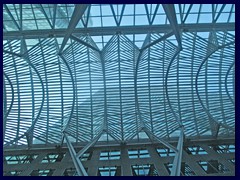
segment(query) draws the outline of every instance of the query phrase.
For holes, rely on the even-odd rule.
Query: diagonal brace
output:
[[[70,36],[75,28],[79,21],[82,17],[84,13],[88,6],[87,4],[77,4],[75,7],[74,11],[72,15],[72,17],[69,24],[67,31],[60,48],[59,51],[59,53],[61,53],[70,37]]]
[[[98,52],[100,52],[100,50],[99,49],[95,47],[80,39],[74,35],[70,35],[70,38],[88,47]]]
[[[73,147],[73,146],[70,141],[67,135],[64,132],[64,137],[65,137],[68,148],[72,159],[75,167],[78,174],[78,175],[83,176],[88,176],[87,172],[86,171],[79,158],[77,158],[76,153]]]
[[[176,153],[178,152],[178,149],[176,148],[172,145],[166,141],[156,136],[150,131],[145,127],[144,126],[142,130],[148,135],[148,136],[152,141],[154,138],[164,145],[172,150]]]
[[[81,157],[84,153],[85,152],[92,146],[97,142],[103,133],[103,131],[102,131],[94,138],[85,146],[84,145],[84,149],[83,147],[76,155],[76,159],[77,158]]]
[[[139,50],[142,51],[143,51],[148,48],[160,42],[165,40],[173,35],[174,34],[172,31],[166,34],[160,38],[146,45]]]
[[[181,50],[182,46],[180,32],[180,30],[178,26],[176,14],[174,6],[174,4],[162,4],[164,10],[166,14],[172,28],[177,40],[178,44]]]

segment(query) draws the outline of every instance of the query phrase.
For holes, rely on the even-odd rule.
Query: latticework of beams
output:
[[[63,132],[67,134],[72,142],[89,142],[97,136],[102,131],[106,132],[99,140],[125,142],[135,139],[145,138],[138,133],[142,128],[146,128],[159,138],[166,138],[177,137],[179,126],[184,126],[186,138],[200,138],[204,136],[234,136],[235,121],[234,112],[234,87],[235,37],[230,31],[235,31],[235,24],[231,19],[233,6],[223,5],[218,7],[212,6],[211,21],[207,23],[201,21],[202,15],[198,15],[196,23],[189,22],[189,18],[193,18],[195,11],[202,12],[202,6],[172,6],[164,9],[162,5],[154,6],[125,5],[121,6],[109,5],[68,5],[40,5],[34,10],[35,5],[4,5],[4,12],[4,46],[3,50],[4,56],[4,144],[26,144],[25,134],[34,143],[59,143],[63,138]],[[135,14],[129,16],[136,17],[130,25],[124,25],[127,11],[129,7],[133,7]],[[108,15],[104,15],[103,8],[109,8],[109,13],[113,15],[112,19],[116,26],[106,25]],[[140,16],[136,7],[143,8],[143,16],[147,18],[145,24],[140,24],[137,20]],[[99,10],[100,25],[95,27],[93,23],[95,18],[92,14],[94,10]],[[25,27],[28,21],[26,11],[32,13],[29,17],[31,23],[35,25],[33,29]],[[137,45],[137,35],[144,33],[142,45]],[[222,13],[228,13],[227,20],[222,21]],[[21,39],[26,39],[26,46],[23,50]],[[165,23],[159,23],[160,14],[164,17]],[[102,50],[98,45],[98,37],[103,45]],[[81,10],[77,17],[73,17],[77,10]],[[211,32],[205,36],[199,32]],[[42,23],[38,18],[42,12]],[[19,40],[10,40],[14,38]]]

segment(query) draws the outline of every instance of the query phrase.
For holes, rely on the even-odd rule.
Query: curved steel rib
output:
[[[230,66],[226,74],[225,79],[225,89],[228,96],[233,105],[234,105],[234,101],[233,101],[232,97],[231,97],[227,87],[227,79],[230,72],[235,63],[235,61],[233,61],[233,62]]]
[[[226,124],[222,123],[220,123],[214,118],[206,107],[205,107],[199,94],[198,87],[198,80],[200,72],[204,64],[212,54],[220,49],[222,49],[235,43],[235,41],[233,41],[218,47],[211,52],[206,56],[202,62],[199,67],[196,75],[195,82],[196,93],[200,103],[202,107],[207,114],[210,119],[210,123],[213,134],[217,133],[214,131],[217,131],[215,125],[223,125],[221,126],[232,131],[235,132],[235,129],[231,127]]]

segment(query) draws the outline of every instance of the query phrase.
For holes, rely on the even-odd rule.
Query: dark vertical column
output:
[[[121,170],[121,176],[132,176],[131,166],[130,159],[128,157],[128,153],[127,149],[125,145],[122,145],[121,148],[121,165],[122,163]]]

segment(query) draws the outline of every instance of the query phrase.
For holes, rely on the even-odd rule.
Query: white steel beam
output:
[[[145,127],[142,129],[152,141],[155,139],[157,140],[164,145],[172,150],[176,153],[178,152],[178,148],[177,150],[173,145],[170,144],[166,141],[156,136],[150,131]]]
[[[146,45],[139,50],[142,51],[160,42],[165,40],[170,37],[175,33],[172,32],[170,32],[166,34],[160,38]]]
[[[40,11],[42,12],[46,19],[52,29],[54,28],[48,16],[47,15],[47,14],[43,6],[41,5],[43,4],[40,4],[35,6],[39,7]]]
[[[23,13],[22,4],[19,4],[20,10],[20,29],[22,32],[23,28]]]
[[[115,11],[112,4],[110,4],[111,11],[112,11],[115,22],[118,27],[119,25],[116,15]]]
[[[78,28],[72,29],[72,33],[81,34],[88,34],[91,36],[98,36],[103,34],[106,35],[113,35],[117,32],[121,32],[123,34],[133,34],[156,33],[167,33],[173,30],[170,24],[165,24],[163,25],[138,25],[134,26],[104,27],[98,27]],[[25,39],[38,38],[43,38],[51,36],[59,37],[63,37],[68,33],[70,37],[69,30],[70,29],[53,29],[55,30],[47,29],[42,29],[40,30],[34,30],[12,31],[7,31],[3,32],[3,40],[12,39],[17,39],[15,38],[24,36]],[[196,23],[194,24],[179,24],[178,27],[181,31],[186,32],[199,32],[220,31],[235,31],[235,23],[202,23],[200,24]]]
[[[150,23],[152,25],[155,19],[159,6],[159,3],[158,5],[157,3],[156,8],[154,12],[153,16]]]
[[[183,22],[184,24],[192,8],[193,4],[190,4],[190,5],[186,14],[183,20]]]
[[[181,49],[182,46],[180,32],[179,26],[178,26],[176,14],[174,6],[174,4],[162,4],[164,10],[170,23],[172,28],[177,40],[178,44]]]
[[[52,24],[54,30],[55,28],[56,20],[57,8],[57,4],[54,4],[53,9],[53,21]]]
[[[106,87],[106,83],[105,68],[105,64],[103,56],[103,54],[101,51],[100,55],[101,65],[102,67],[103,79],[104,95],[104,114],[103,129],[105,131],[107,131],[108,124],[107,121],[107,100]]]
[[[86,27],[88,26],[88,25],[90,13],[91,9],[91,5],[89,5],[87,13],[86,25],[85,23]]]
[[[103,133],[105,131],[102,131],[94,138],[85,146],[76,154],[77,159],[78,158],[84,154],[84,152],[85,152],[92,146],[97,142]]]
[[[213,19],[213,22],[217,22],[218,19],[222,13],[222,12],[224,9],[226,5],[227,4],[223,4],[221,7],[221,8],[217,15],[215,19]]]
[[[64,136],[66,140],[67,146],[68,148],[72,159],[77,172],[79,176],[88,176],[88,175],[85,169],[80,160],[76,155],[76,153],[73,147],[73,146],[70,141],[67,135],[64,132]]]
[[[72,34],[74,29],[78,23],[88,6],[87,4],[77,4],[75,7],[74,11],[67,30],[65,35],[63,41],[59,50],[59,53],[61,53],[64,48],[66,44],[69,39],[70,35]]]
[[[96,51],[100,52],[101,51],[97,48],[91,45],[86,42],[85,42],[77,37],[73,35],[70,35],[70,38],[88,47]]]

